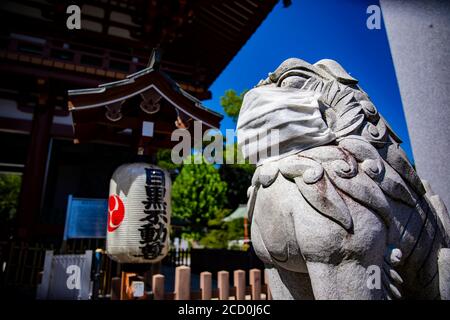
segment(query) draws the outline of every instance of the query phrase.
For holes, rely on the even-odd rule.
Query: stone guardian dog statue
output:
[[[251,224],[251,236],[255,251],[267,266],[271,291],[274,299],[448,299],[450,295],[450,219],[444,204],[425,181],[421,181],[400,146],[401,141],[379,113],[367,94],[357,85],[358,81],[351,76],[336,61],[325,59],[312,65],[300,59],[292,58],[285,61],[273,72],[245,95],[238,121],[238,142],[245,158],[256,159],[258,164],[249,189],[248,213]],[[262,148],[255,141],[266,131],[278,129],[277,154],[258,155]]]

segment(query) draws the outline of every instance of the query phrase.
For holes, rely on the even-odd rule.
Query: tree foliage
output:
[[[246,92],[246,90],[237,95],[236,91],[234,89],[230,89],[226,91],[225,91],[224,95],[220,99],[220,103],[226,114],[233,119],[234,122],[238,122],[237,121],[244,96]]]
[[[183,227],[183,238],[199,241],[204,246],[215,248],[226,248],[230,240],[242,239],[244,230],[242,221],[223,222],[222,219],[241,204],[247,202],[247,190],[250,185],[255,166],[247,162],[237,164],[238,150],[236,142],[225,146],[224,163],[218,171],[215,166],[206,163],[198,164],[184,164],[181,169],[170,165],[170,153],[160,153],[158,157],[158,165],[168,169],[175,169],[180,172],[174,182],[172,190],[172,210],[174,218],[187,221],[187,225]],[[237,95],[235,90],[231,89],[226,91],[219,101],[227,115],[237,122],[245,91]],[[226,164],[226,159],[232,155],[234,159],[233,164]]]
[[[222,181],[218,171],[214,166],[203,161],[201,164],[184,164],[180,173],[174,181],[172,189],[172,211],[175,218],[187,220],[189,222],[184,231],[184,237],[194,240],[199,240],[207,231],[208,222],[214,219],[223,209],[226,199],[227,184]]]
[[[21,183],[21,176],[16,174],[0,174],[0,222],[8,222],[12,220],[16,214]]]
[[[171,175],[171,177],[175,177],[179,172],[181,169],[182,165],[174,163],[171,158],[171,149],[159,149],[156,154],[156,165],[162,168],[167,170]]]
[[[256,166],[247,162],[240,164],[242,156],[238,149],[237,143],[227,144],[224,154],[224,161],[225,165],[222,165],[220,169],[220,173],[223,180],[227,182],[228,186],[227,193],[227,207],[233,210],[239,206],[239,204],[247,203],[247,190],[251,183],[251,179]],[[225,113],[232,118],[235,123],[237,121],[246,90],[238,95],[234,89],[228,89],[220,100],[221,105]],[[231,157],[232,161],[225,161]],[[230,164],[225,164],[228,162],[234,162]]]
[[[227,200],[226,207],[232,210],[236,209],[239,205],[247,203],[247,190],[251,184],[253,173],[246,170],[237,166],[222,165],[219,170],[222,180],[226,182],[228,186],[226,196]]]
[[[210,229],[208,233],[201,239],[200,243],[204,246],[209,248],[222,249],[227,249],[229,246],[229,241],[234,240],[238,240],[243,239],[244,235],[244,220],[243,218],[237,219],[227,222],[222,222],[218,228]]]
[[[226,182],[228,186],[226,195],[227,199],[226,207],[232,210],[236,209],[241,204],[245,204],[247,201],[247,189],[251,184],[251,180],[256,166],[247,162],[243,163],[236,163],[238,159],[242,158],[238,151],[237,142],[231,145],[228,145],[224,154],[225,158],[224,164],[233,153],[232,159],[235,159],[235,163],[225,164],[221,166],[219,170],[222,180]]]

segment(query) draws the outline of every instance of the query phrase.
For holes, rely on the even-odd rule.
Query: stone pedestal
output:
[[[438,261],[439,271],[439,283],[441,298],[443,300],[450,300],[450,249],[441,249],[439,253]]]

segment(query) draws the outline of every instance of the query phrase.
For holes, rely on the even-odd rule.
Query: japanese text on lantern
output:
[[[149,168],[145,168],[146,178],[146,184],[145,186],[147,198],[143,203],[145,208],[144,212],[146,216],[140,219],[144,224],[139,229],[141,236],[140,244],[143,244],[140,247],[142,254],[137,256],[142,257],[145,259],[156,259],[162,252],[167,237],[167,233],[166,223],[167,225],[166,208],[167,205],[164,199],[166,191],[165,184],[165,176],[163,170]]]

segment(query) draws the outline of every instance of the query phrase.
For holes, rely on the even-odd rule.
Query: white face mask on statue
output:
[[[261,86],[248,91],[244,98],[237,125],[237,131],[238,144],[242,151],[244,158],[259,165],[267,161],[277,159],[317,146],[326,144],[336,139],[334,134],[324,121],[321,114],[318,101],[320,94],[310,91],[301,91],[297,88],[285,87]]]

